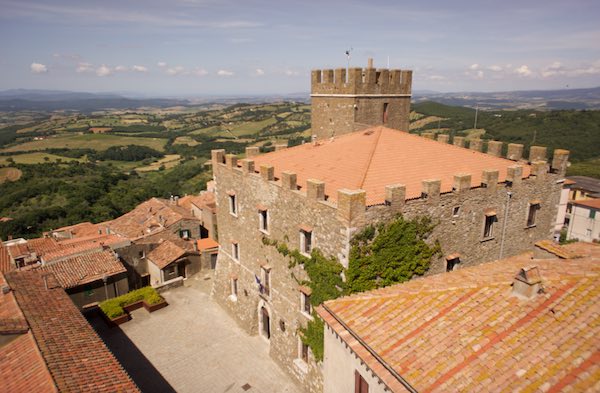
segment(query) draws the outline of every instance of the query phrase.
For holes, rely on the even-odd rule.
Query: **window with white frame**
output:
[[[300,293],[301,299],[301,310],[304,314],[311,315],[312,311],[312,308],[310,300],[310,292],[305,290],[301,289]]]
[[[527,227],[532,227],[536,225],[536,221],[537,213],[540,208],[540,202],[538,201],[533,201],[529,203],[529,205],[527,219]]]
[[[230,282],[231,290],[231,297],[233,298],[237,298],[238,292],[238,281],[237,277],[232,277]]]
[[[229,211],[231,215],[237,216],[238,210],[236,194],[232,192],[228,194],[229,200]]]
[[[239,243],[235,242],[232,242],[232,258],[237,261],[241,260],[240,259],[240,252]]]
[[[303,340],[299,339],[298,352],[298,358],[304,362],[304,363],[308,363],[309,355],[309,346],[303,342],[301,341]]]
[[[304,228],[300,229],[300,251],[305,254],[310,254],[312,250],[313,235],[312,230],[311,230],[307,228]]]
[[[269,229],[269,217],[268,210],[263,208],[259,208],[258,215],[259,213],[259,229],[263,232],[268,233]]]

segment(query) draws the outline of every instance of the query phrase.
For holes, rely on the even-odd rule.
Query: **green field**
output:
[[[72,149],[81,148],[87,148],[99,151],[105,150],[112,146],[138,145],[152,148],[159,151],[163,151],[167,139],[155,138],[134,138],[114,135],[100,134],[85,134],[81,135],[63,135],[55,137],[50,137],[44,140],[32,141],[7,148],[2,150],[4,152],[37,151],[52,148],[68,148]]]
[[[13,161],[18,164],[36,164],[48,162],[57,162],[59,159],[63,162],[80,161],[80,162],[85,160],[81,159],[71,158],[57,155],[40,152],[21,154],[10,156],[0,156],[0,165],[6,165],[9,163],[7,158],[12,157]]]

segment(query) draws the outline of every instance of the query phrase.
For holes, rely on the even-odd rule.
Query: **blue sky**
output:
[[[600,0],[493,1],[376,1],[330,1],[142,0],[96,1],[74,0],[31,1],[27,0],[0,0],[0,89],[19,88],[53,89],[96,92],[112,91],[169,96],[288,93],[309,91],[310,69],[344,67],[346,62],[345,50],[352,48],[350,66],[365,66],[368,58],[373,56],[376,66],[397,68],[414,70],[413,89],[445,91],[491,91],[593,87],[600,85]]]

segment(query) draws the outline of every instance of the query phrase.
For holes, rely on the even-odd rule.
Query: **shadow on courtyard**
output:
[[[109,327],[100,315],[98,310],[94,310],[85,313],[85,317],[92,326],[140,389],[143,393],[149,393],[176,392],[173,388],[119,327]]]

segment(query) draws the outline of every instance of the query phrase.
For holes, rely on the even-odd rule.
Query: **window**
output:
[[[259,209],[259,229],[264,232],[268,232],[269,227],[268,216],[268,210],[266,209]]]
[[[596,210],[590,209],[589,214],[589,218],[591,219],[595,219],[596,214]]]
[[[84,293],[85,297],[92,297],[94,295],[94,291],[91,285],[85,285],[84,288]]]
[[[308,229],[301,229],[300,232],[300,251],[305,254],[310,254],[312,250],[312,231]]]
[[[237,216],[237,201],[236,196],[234,193],[230,193],[229,196],[229,206],[230,214]]]
[[[369,386],[367,382],[358,371],[355,370],[355,388],[354,392],[357,393],[368,393],[369,391]]]
[[[530,202],[529,207],[527,219],[527,227],[532,227],[536,225],[536,218],[537,212],[540,208],[540,203],[538,202]]]
[[[446,258],[446,262],[447,266],[446,267],[446,271],[449,272],[455,270],[460,262],[460,258],[458,255],[454,254],[452,255],[451,255]]]
[[[310,301],[310,294],[304,293],[306,292],[301,292],[301,311],[306,314],[311,315],[312,311],[312,309]]]
[[[262,266],[264,267],[261,267],[262,289],[262,294],[267,295],[265,296],[270,296],[270,267],[266,266]]]
[[[457,206],[453,208],[452,212],[452,216],[454,217],[458,217],[460,213],[460,206]]]
[[[176,266],[177,265],[173,264],[170,266],[166,267],[164,271],[165,271],[165,275],[170,278],[176,274]]]
[[[238,279],[234,277],[235,278],[231,278],[231,297],[233,298],[237,298],[238,290]]]
[[[309,353],[309,346],[301,341],[300,340],[299,353],[299,358],[306,363],[308,363]]]
[[[142,250],[138,252],[138,257],[141,259],[145,258],[145,251]]]
[[[239,261],[240,257],[239,244],[236,242],[232,242],[232,256],[234,260]]]
[[[383,106],[383,120],[382,118],[383,124],[387,124],[388,122],[388,108],[389,104],[388,103],[384,103]]]
[[[180,238],[187,239],[189,239],[191,236],[190,230],[186,229],[183,229],[179,231]]]
[[[491,210],[487,210],[485,214],[485,221],[484,225],[483,238],[486,239],[492,238],[494,233],[493,231],[494,229],[494,223],[495,223],[497,219],[495,211]]]

